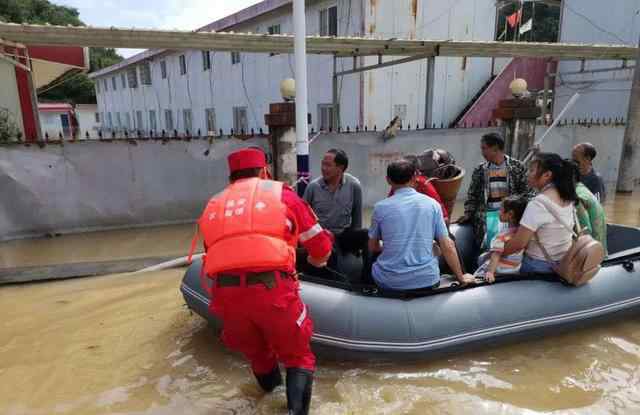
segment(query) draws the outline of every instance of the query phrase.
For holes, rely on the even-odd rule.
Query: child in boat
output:
[[[487,283],[494,283],[496,273],[502,274],[515,273],[519,272],[523,254],[522,250],[516,253],[506,256],[502,255],[503,250],[506,243],[516,232],[529,200],[525,197],[519,196],[511,196],[503,199],[499,215],[500,221],[505,225],[490,243],[490,248],[488,252],[482,255],[479,260],[480,265],[474,274],[475,277],[483,278]]]

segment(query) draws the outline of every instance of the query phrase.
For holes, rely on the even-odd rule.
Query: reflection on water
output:
[[[171,270],[142,275],[119,275],[45,283],[0,287],[0,414],[281,414],[286,412],[284,389],[280,388],[270,395],[263,395],[256,385],[246,362],[223,347],[203,320],[186,309],[178,289],[184,270]],[[489,348],[433,362],[390,364],[361,364],[320,361],[311,410],[316,414],[437,414],[448,413],[511,414],[555,413],[559,414],[636,413],[640,410],[640,325],[637,320],[628,318],[617,323],[520,344]],[[616,222],[638,225],[640,198],[625,196],[606,207]],[[187,245],[192,227],[176,228],[177,238]],[[168,246],[157,238],[153,244]],[[114,247],[117,252],[126,253],[126,249]]]
[[[147,257],[178,256],[187,255],[195,229],[193,224],[164,226],[156,228],[143,228],[63,235],[51,238],[18,240],[0,243],[0,268],[8,268],[56,264],[118,260]]]

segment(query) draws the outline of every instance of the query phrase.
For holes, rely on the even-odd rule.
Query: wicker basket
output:
[[[463,168],[456,166],[459,171],[455,177],[448,179],[434,179],[432,182],[442,200],[450,216],[453,212],[458,192],[460,188],[466,171]]]

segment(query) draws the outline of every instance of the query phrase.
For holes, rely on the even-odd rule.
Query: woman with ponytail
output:
[[[555,268],[571,246],[575,215],[574,210],[574,204],[577,200],[575,185],[573,164],[554,153],[540,153],[532,160],[528,170],[528,184],[539,193],[528,205],[520,222],[519,229],[511,240],[505,245],[503,255],[508,255],[525,248],[525,253],[521,267],[521,273],[553,273]]]

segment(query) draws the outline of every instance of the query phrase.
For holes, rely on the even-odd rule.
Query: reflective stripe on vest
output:
[[[291,268],[295,263],[295,247],[298,240],[291,234],[290,223],[286,215],[287,209],[281,199],[283,183],[252,178],[237,181],[228,186],[223,192],[210,200],[198,223],[207,249],[204,267],[206,275],[211,276],[228,270],[281,270]]]

